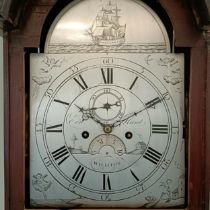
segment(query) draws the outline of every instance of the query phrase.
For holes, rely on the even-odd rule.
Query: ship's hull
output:
[[[106,40],[102,39],[93,39],[94,44],[102,46],[116,46],[121,45],[125,43],[125,38],[119,38],[115,39]]]

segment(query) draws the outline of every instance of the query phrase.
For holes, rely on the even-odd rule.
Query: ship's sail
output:
[[[120,45],[124,43],[125,41],[125,35],[126,25],[120,25],[119,21],[121,17],[117,14],[122,10],[118,9],[118,8],[116,4],[112,4],[110,0],[109,3],[103,7],[102,8],[98,13],[92,25],[89,29],[88,32],[91,36],[94,43],[98,45]]]
[[[96,27],[92,34],[92,36],[96,37],[99,36],[103,36],[104,28],[105,27]]]

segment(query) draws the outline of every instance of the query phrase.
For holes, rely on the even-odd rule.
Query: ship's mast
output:
[[[122,11],[120,10],[122,9],[118,9],[117,4],[115,10],[115,15],[116,17],[120,17],[118,14],[118,12]]]

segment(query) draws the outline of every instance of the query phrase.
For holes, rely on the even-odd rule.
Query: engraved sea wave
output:
[[[90,44],[80,44],[82,45],[75,44],[64,44],[58,43],[60,44],[50,44],[48,47],[48,53],[163,53],[167,52],[167,48],[165,44],[163,43],[152,43],[144,44],[146,43],[141,44],[137,43],[125,44],[118,46],[101,46]]]

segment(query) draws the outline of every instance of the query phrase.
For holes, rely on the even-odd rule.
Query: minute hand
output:
[[[121,123],[122,123],[137,115],[145,110],[150,108],[154,108],[155,106],[156,105],[161,102],[165,99],[165,96],[161,97],[163,98],[157,97],[155,98],[145,104],[144,108],[143,108],[140,110],[136,112],[133,112],[132,114],[121,120],[116,121],[112,126],[112,127],[116,127],[121,125]]]

